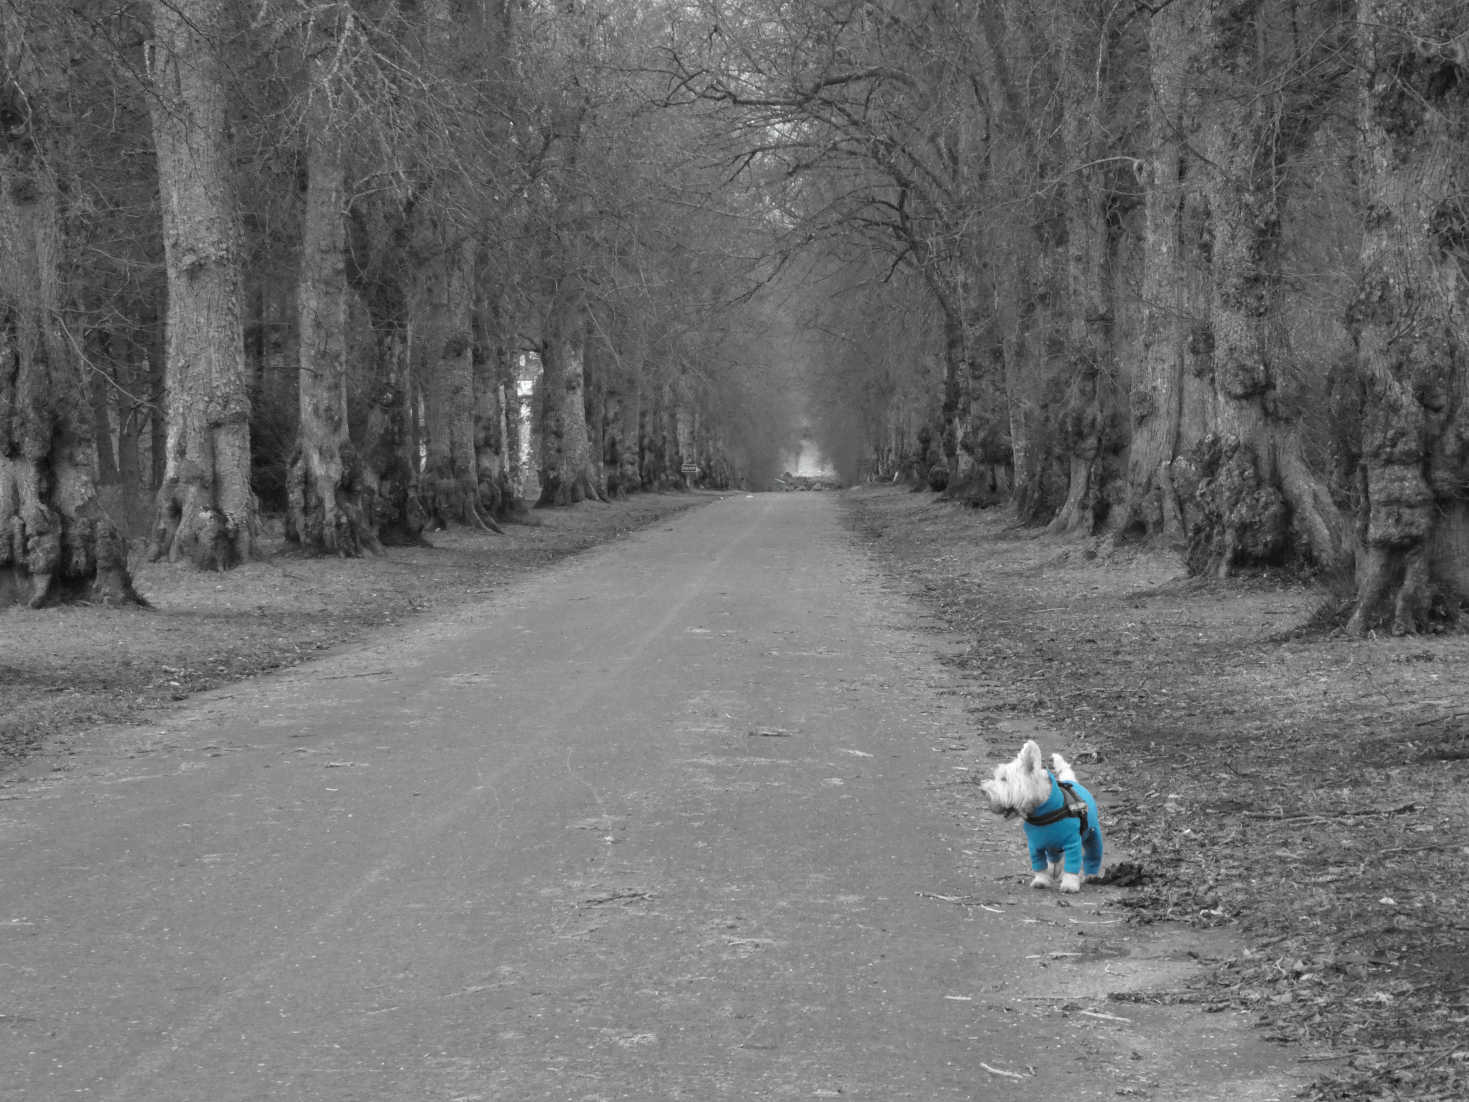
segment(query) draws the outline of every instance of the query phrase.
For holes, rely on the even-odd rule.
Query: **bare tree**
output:
[[[1207,328],[1195,334],[1212,352],[1213,431],[1200,450],[1199,515],[1191,526],[1190,564],[1198,571],[1227,574],[1238,561],[1270,561],[1289,556],[1297,542],[1320,566],[1337,567],[1344,551],[1341,517],[1320,475],[1309,468],[1302,455],[1298,426],[1300,407],[1290,399],[1284,348],[1272,335],[1282,300],[1281,233],[1289,167],[1321,117],[1321,105],[1333,95],[1344,70],[1331,54],[1340,44],[1340,24],[1325,23],[1308,54],[1272,46],[1292,42],[1288,24],[1299,15],[1267,0],[1210,0],[1201,14],[1197,44],[1204,80],[1199,118],[1200,173],[1207,210],[1211,294]]]
[[[544,27],[546,57],[556,66],[553,79],[542,86],[542,157],[538,174],[547,194],[533,215],[537,249],[538,350],[542,369],[537,395],[540,495],[538,505],[568,505],[588,499],[605,499],[597,472],[601,457],[593,455],[588,420],[585,371],[591,301],[590,277],[595,247],[599,200],[588,148],[588,130],[597,109],[590,81],[596,77],[593,36],[600,12],[580,0],[559,0]]]
[[[482,191],[496,188],[494,162],[501,128],[493,121],[501,106],[492,97],[505,84],[476,77],[479,66],[492,75],[507,63],[508,5],[470,0],[428,0],[420,8],[423,93],[413,110],[425,133],[418,139],[436,167],[433,173],[415,173],[410,245],[412,284],[408,302],[415,321],[425,457],[420,492],[426,511],[438,525],[457,523],[499,530],[492,513],[500,507],[497,483],[481,483],[477,442],[484,438],[477,428],[477,365],[484,352],[478,346],[485,317],[481,310],[484,238],[498,228],[497,212]],[[479,382],[491,382],[481,371]]]
[[[1184,173],[1187,136],[1190,132],[1188,78],[1191,23],[1186,3],[1163,4],[1148,17],[1147,38],[1149,97],[1147,143],[1139,165],[1144,188],[1144,218],[1140,288],[1143,316],[1140,354],[1131,387],[1132,429],[1128,453],[1127,495],[1112,524],[1117,530],[1136,525],[1180,548],[1187,542],[1185,499],[1192,485],[1178,478],[1175,469],[1204,435],[1202,418],[1206,410],[1198,374],[1187,370],[1188,357],[1191,273],[1183,251],[1186,196]]]
[[[354,204],[350,210],[348,278],[367,318],[369,378],[363,434],[358,449],[364,483],[371,498],[379,541],[396,547],[419,542],[428,519],[422,503],[413,423],[412,328],[404,253],[410,215],[403,202],[389,194]]]
[[[1464,151],[1469,140],[1469,10],[1455,0],[1359,0],[1357,20],[1361,80],[1359,106],[1365,223],[1362,248],[1362,284],[1350,311],[1363,398],[1362,471],[1365,505],[1361,534],[1364,549],[1351,628],[1362,633],[1381,621],[1386,604],[1393,633],[1421,631],[1437,602],[1454,609],[1469,592],[1469,504],[1465,492],[1469,461],[1469,208],[1464,191]]]
[[[297,292],[299,326],[298,441],[289,472],[287,535],[307,552],[353,556],[379,548],[372,500],[361,462],[349,438],[347,375],[349,290],[346,271],[347,96],[354,78],[354,62],[366,46],[351,5],[340,1],[308,8],[300,31],[306,70],[304,128],[306,183]]]
[[[151,554],[153,558],[187,558],[200,566],[226,569],[253,555],[257,536],[256,504],[251,486],[250,406],[243,343],[239,239],[226,128],[226,92],[222,63],[228,26],[225,0],[150,0],[153,36],[147,47],[154,139],[158,163],[168,287],[166,374],[168,421],[164,478],[157,498]]]
[[[1002,342],[992,305],[1006,260],[975,213],[993,179],[989,119],[997,108],[989,31],[994,12],[987,6],[817,3],[778,19],[757,5],[736,9],[712,7],[689,16],[685,42],[672,47],[674,94],[723,103],[743,117],[749,145],[742,160],[751,168],[769,163],[780,186],[771,196],[794,246],[832,237],[885,251],[890,267],[910,266],[921,275],[935,303],[942,331],[945,367],[939,432],[947,477],[958,493],[971,481],[980,461],[1009,433],[1003,399]]]
[[[1114,340],[1114,302],[1105,181],[1113,160],[1106,109],[1108,73],[1118,62],[1110,53],[1117,38],[1116,9],[1100,5],[1075,5],[1063,2],[1056,19],[1058,127],[1060,180],[1057,197],[1063,212],[1059,220],[1062,313],[1065,321],[1063,368],[1066,391],[1058,417],[1058,435],[1068,466],[1067,496],[1050,525],[1051,532],[1092,534],[1105,519],[1114,472],[1107,465],[1123,443],[1115,422],[1117,367]]]
[[[540,413],[540,505],[566,505],[589,499],[601,499],[603,495],[594,478],[584,390],[588,317],[585,294],[576,277],[570,276],[550,294],[544,317],[540,350],[542,373],[539,392]]]
[[[96,498],[96,453],[91,396],[80,347],[70,326],[61,269],[65,253],[66,191],[62,182],[69,162],[61,81],[69,54],[63,31],[65,21],[52,11],[28,21],[14,5],[0,5],[0,34],[4,47],[4,83],[0,90],[0,269],[0,535],[0,605],[21,601],[35,608],[51,600],[91,599],[111,603],[138,602],[127,567],[126,544]]]

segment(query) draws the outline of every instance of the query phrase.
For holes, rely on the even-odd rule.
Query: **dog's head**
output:
[[[992,778],[981,782],[980,787],[986,798],[991,811],[1004,816],[1025,815],[1049,798],[1051,791],[1051,779],[1042,762],[1040,747],[1034,740],[1027,740],[1014,760],[995,766]]]

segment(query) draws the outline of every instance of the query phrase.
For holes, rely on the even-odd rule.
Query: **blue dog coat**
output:
[[[1074,798],[1068,802],[1061,783],[1048,771],[1052,790],[1048,799],[1029,813],[1023,825],[1034,871],[1044,871],[1050,863],[1062,862],[1064,873],[1098,875],[1102,866],[1103,842],[1095,799],[1079,782],[1065,782],[1064,788],[1070,790]]]

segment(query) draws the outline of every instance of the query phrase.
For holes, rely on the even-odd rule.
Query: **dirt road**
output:
[[[1072,901],[1026,890],[1016,828],[995,822],[974,833],[955,809],[974,798],[949,752],[971,726],[914,608],[884,585],[841,530],[829,495],[732,497],[553,568],[490,603],[288,673],[201,697],[149,727],[100,731],[63,763],[34,760],[0,792],[0,1100],[263,1100],[960,1099],[1273,1099],[1291,1094],[1290,1053],[1257,1040],[1233,1015],[1106,999],[1109,992],[1180,988],[1215,947],[1190,935],[1129,930],[1098,888]]]

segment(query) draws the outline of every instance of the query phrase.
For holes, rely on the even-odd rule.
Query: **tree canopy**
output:
[[[4,3],[0,422],[0,563],[8,599],[37,603],[74,594],[129,599],[119,541],[146,530],[152,553],[224,568],[253,554],[262,516],[279,515],[302,551],[356,556],[451,523],[495,529],[524,502],[557,505],[674,485],[766,488],[809,434],[846,480],[901,479],[980,506],[1002,505],[1059,536],[1169,541],[1203,574],[1295,562],[1344,580],[1358,629],[1420,630],[1457,607],[1469,584],[1469,462],[1462,187],[1469,108],[1469,15],[1453,0],[979,0],[162,0]]]

